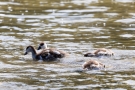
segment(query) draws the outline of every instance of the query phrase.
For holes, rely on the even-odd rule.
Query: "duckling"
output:
[[[65,57],[65,55],[66,53],[62,51],[54,49],[41,49],[40,51],[36,52],[35,48],[32,46],[28,46],[26,49],[26,51],[24,55],[27,55],[30,51],[32,54],[33,61],[34,60],[40,60],[47,61],[58,60],[56,59],[61,58]]]
[[[39,44],[39,45],[37,50],[41,50],[41,49],[45,51],[47,50],[51,51],[47,54],[52,55],[55,57],[62,58],[68,56],[68,53],[65,52],[61,50],[58,50],[54,48],[48,48],[46,43],[42,42]]]
[[[42,51],[41,51],[37,53],[34,47],[32,46],[28,46],[26,49],[25,53],[23,54],[26,55],[30,52],[32,53],[32,56],[33,60],[43,60],[42,56],[40,55]]]
[[[91,70],[96,69],[105,68],[105,65],[95,60],[90,60],[86,62],[84,62],[83,66],[82,64],[83,69]]]
[[[38,47],[37,50],[43,49],[47,49],[48,48],[46,43],[42,42],[41,42]]]
[[[111,51],[111,50],[103,48],[100,48],[98,49],[93,52],[88,53],[84,54],[84,57],[94,57],[107,56],[113,56],[114,54],[115,53]]]

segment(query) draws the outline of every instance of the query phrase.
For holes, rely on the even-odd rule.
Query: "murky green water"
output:
[[[0,89],[7,90],[31,90],[35,89],[42,90],[78,90],[88,90],[92,89],[99,90],[127,90],[135,89],[135,51],[134,52],[135,44],[135,0],[0,0],[0,64]],[[36,62],[32,60],[30,55],[24,56],[24,50],[28,45],[32,45],[36,48],[41,41],[47,42],[48,46],[57,48],[69,52],[70,56],[61,60],[57,62]],[[82,69],[82,64],[87,60],[92,58],[84,58],[83,54],[96,48],[107,48],[112,49],[115,53],[115,57],[94,59],[100,61],[106,65],[106,70],[98,70],[86,71]]]

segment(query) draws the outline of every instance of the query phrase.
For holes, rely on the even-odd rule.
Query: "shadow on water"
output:
[[[135,23],[135,14],[134,10],[135,6],[135,1],[133,0],[74,0],[20,0],[0,0],[0,64],[0,88],[6,90],[12,90],[16,89],[23,90],[39,89],[52,90],[75,90],[77,89],[82,90],[97,89],[95,90],[106,89],[119,89],[123,90],[128,89],[130,90],[135,88],[134,84],[135,80],[134,72],[135,66],[135,52],[134,50],[135,46],[134,41],[135,37],[134,33]],[[32,45],[36,48],[41,41],[45,41],[49,47],[56,48],[69,52],[70,56],[55,62],[32,61],[31,55],[23,56],[25,49],[28,45]],[[105,48],[112,49],[115,54],[113,57],[105,57],[97,58],[83,57],[84,53],[95,50],[97,48]],[[106,69],[96,70],[82,70],[82,64],[89,59],[93,59],[101,62],[106,65]]]

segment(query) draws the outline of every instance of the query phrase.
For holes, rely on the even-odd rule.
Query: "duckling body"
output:
[[[106,66],[101,63],[95,60],[90,60],[86,62],[84,62],[83,66],[82,64],[83,69],[91,70],[95,69],[106,68],[104,67]]]
[[[40,43],[37,50],[41,50],[41,49],[46,52],[48,52],[48,58],[50,54],[50,58],[51,57],[54,56],[52,57],[63,58],[65,57],[69,54],[65,52],[64,51],[53,48],[48,48],[46,43],[42,43],[44,42]]]
[[[28,46],[26,49],[26,51],[24,55],[28,55],[26,54],[30,52],[32,53],[32,56],[33,60],[39,60],[48,61],[57,60],[59,58],[63,58],[63,56],[60,51],[58,51],[54,49],[45,49],[39,50],[41,51],[37,53],[34,47],[32,46]]]
[[[113,56],[114,54],[111,50],[103,48],[100,48],[98,49],[93,52],[88,53],[84,54],[84,57],[94,57],[107,56]]]

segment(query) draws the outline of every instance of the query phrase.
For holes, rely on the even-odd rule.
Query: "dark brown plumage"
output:
[[[65,54],[67,54],[59,50],[53,49],[42,49],[37,53],[34,47],[32,46],[28,46],[26,49],[26,51],[24,55],[28,55],[26,54],[30,52],[32,53],[32,56],[33,60],[40,60],[47,61],[58,60],[56,59],[61,58],[65,57]]]
[[[47,54],[57,58],[64,58],[65,57],[68,56],[68,53],[64,51],[61,50],[59,50],[55,48],[48,48],[46,43],[43,42],[40,43],[38,47],[38,50],[43,50],[43,52],[46,52]],[[47,53],[48,52],[48,53]]]

